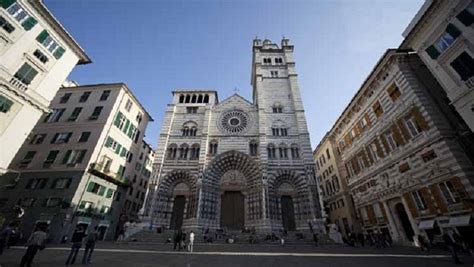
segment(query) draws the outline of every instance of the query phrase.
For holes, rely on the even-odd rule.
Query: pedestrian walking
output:
[[[184,250],[186,246],[185,244],[186,240],[186,232],[183,231],[181,235],[180,244],[180,250],[182,249]]]
[[[97,239],[98,239],[98,226],[95,226],[93,231],[87,235],[86,239],[84,255],[83,256],[82,263],[85,264],[90,264],[91,262],[92,253],[93,253]]]
[[[42,225],[37,227],[36,231],[31,235],[26,244],[27,248],[27,249],[24,255],[21,260],[20,267],[24,267],[25,266],[30,267],[33,260],[38,251],[38,250],[42,250],[45,248],[46,238],[47,237],[46,232],[45,226]]]
[[[195,234],[192,230],[189,235],[189,238],[188,251],[192,253],[193,251],[193,246],[195,235]]]
[[[8,248],[9,244],[10,236],[14,233],[15,225],[17,225],[13,222],[12,222],[0,232],[0,255],[2,255],[5,248]]]
[[[446,233],[443,234],[443,239],[445,244],[449,249],[451,252],[451,253],[454,263],[458,264],[462,264],[464,263],[460,261],[457,252],[457,245],[453,239]]]
[[[173,250],[176,250],[180,243],[182,235],[181,230],[181,229],[177,231],[175,231],[173,238],[173,244],[174,242]]]
[[[70,253],[65,264],[67,265],[72,264],[76,263],[75,262],[76,257],[82,245],[83,240],[86,235],[84,230],[82,226],[78,226],[72,236],[71,240],[72,244]]]

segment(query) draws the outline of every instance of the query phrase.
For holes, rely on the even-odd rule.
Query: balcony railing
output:
[[[89,172],[103,179],[121,186],[129,186],[129,180],[116,173],[113,172],[108,169],[106,169],[104,165],[100,163],[92,163],[89,168]]]
[[[11,86],[23,92],[28,90],[28,85],[27,85],[18,79],[16,78],[6,70],[2,68],[0,68],[0,79],[2,79],[9,83]]]

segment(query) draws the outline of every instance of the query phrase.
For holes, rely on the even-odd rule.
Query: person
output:
[[[95,226],[93,231],[87,235],[86,239],[84,255],[83,256],[82,263],[85,264],[90,264],[91,262],[92,253],[93,253],[95,246],[95,244],[98,238],[98,226]]]
[[[458,264],[462,264],[464,263],[460,261],[458,256],[457,253],[457,246],[455,242],[453,240],[448,234],[449,233],[444,233],[443,236],[443,240],[446,246],[450,249],[451,253],[454,263]]]
[[[10,237],[14,232],[15,227],[15,223],[13,222],[11,222],[4,230],[0,232],[0,255],[4,254],[3,253],[4,248],[8,248],[9,246]]]
[[[65,264],[67,265],[76,263],[75,262],[75,260],[79,250],[81,248],[83,240],[86,235],[84,230],[82,226],[78,226],[72,236],[71,240],[72,244],[70,253]]]
[[[186,236],[186,232],[183,231],[181,235],[179,250],[184,249],[185,249]]]
[[[313,232],[313,238],[316,248],[318,245],[318,236],[316,232]]]
[[[422,236],[424,235],[419,234],[418,236],[418,240],[420,247],[420,249],[423,253],[424,251],[429,252],[429,249],[426,243],[426,241],[424,237]]]
[[[44,225],[42,225],[37,227],[36,231],[32,234],[25,245],[27,249],[24,255],[21,260],[20,267],[24,267],[25,266],[30,267],[33,260],[38,251],[39,250],[43,250],[45,247],[46,239],[47,235],[46,234],[46,230]]]
[[[191,231],[189,235],[189,238],[188,251],[192,253],[193,251],[193,246],[195,235],[193,231]]]
[[[177,230],[179,231],[175,231],[173,239],[174,246],[173,250],[176,250],[180,242],[180,240],[182,235],[181,230]]]

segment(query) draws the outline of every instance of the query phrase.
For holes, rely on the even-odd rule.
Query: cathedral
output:
[[[293,57],[293,45],[285,37],[279,45],[267,40],[253,39],[251,81],[253,92],[252,102],[236,94],[219,102],[217,91],[200,89],[173,91],[172,103],[167,106],[156,151],[152,189],[148,195],[146,210],[154,225],[172,229],[223,229],[230,230],[255,229],[260,232],[277,231],[284,229],[288,231],[303,231],[309,228],[308,222],[321,217],[321,209],[309,135]]]

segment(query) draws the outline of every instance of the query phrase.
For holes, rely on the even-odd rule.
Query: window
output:
[[[258,154],[258,145],[255,141],[251,141],[249,145],[249,151],[251,156],[257,156]]]
[[[326,154],[329,161],[330,158],[330,154],[329,149],[326,149]]]
[[[138,112],[136,118],[136,122],[137,120],[138,124],[140,124],[143,118],[143,114],[140,112]]]
[[[114,190],[109,188],[107,191],[106,196],[106,198],[110,199],[111,198],[112,198],[115,192]]]
[[[167,159],[174,160],[176,157],[177,152],[177,148],[176,144],[171,144],[168,148],[167,155]],[[141,164],[137,162],[136,165],[135,171],[140,171],[141,169]]]
[[[8,33],[12,33],[15,29],[15,28],[12,24],[8,23],[4,17],[0,16],[0,28],[2,28]]]
[[[372,142],[368,147],[368,152],[372,158],[374,162],[378,160],[379,158],[378,152],[379,154],[378,148],[376,142],[376,141]]]
[[[448,205],[449,204],[454,204],[460,202],[460,199],[458,195],[453,193],[455,190],[451,182],[447,181],[439,184],[440,189]]]
[[[439,55],[449,47],[461,33],[459,29],[455,26],[452,24],[448,24],[448,25],[445,31],[442,35],[434,44],[430,46],[425,50],[432,59],[437,59]]]
[[[53,109],[53,111],[46,116],[44,120],[44,122],[58,122],[59,120],[62,116],[65,110],[66,109]]]
[[[64,156],[62,164],[72,165],[76,164],[81,163],[87,151],[88,150],[68,150],[66,153],[65,158]]]
[[[33,80],[38,73],[39,72],[27,63],[24,63],[20,69],[15,73],[14,77],[16,78],[26,85],[30,85]]]
[[[406,162],[400,165],[399,166],[399,171],[400,173],[404,173],[408,171],[409,169],[410,171],[410,165]]]
[[[383,114],[383,110],[381,104],[377,101],[373,106],[373,110],[377,118],[378,118]]]
[[[191,153],[190,158],[191,160],[195,160],[199,159],[200,150],[200,146],[198,144],[194,144],[191,148]]]
[[[126,103],[125,108],[128,112],[130,111],[133,105],[132,101],[129,99],[128,99]]]
[[[44,63],[44,64],[48,62],[48,60],[49,60],[47,56],[39,50],[38,49],[34,51],[33,54],[40,62]]]
[[[274,107],[272,109],[274,114],[275,113],[282,113],[282,109],[283,111],[282,107]]]
[[[387,90],[387,92],[392,101],[396,101],[401,95],[401,93],[398,87],[394,84],[392,84]]]
[[[216,155],[218,150],[218,145],[217,141],[211,141],[209,145],[209,154],[212,155]]]
[[[457,15],[458,20],[462,22],[465,26],[470,26],[474,21],[474,4],[472,1],[466,8]]]
[[[465,81],[469,79],[474,76],[474,61],[472,57],[467,53],[463,52],[453,61],[450,64],[452,67],[460,77],[462,81]]]
[[[82,110],[82,107],[76,107],[73,111],[69,118],[68,117],[67,121],[76,121],[78,117]]]
[[[278,71],[270,71],[271,77],[274,78],[278,77]]]
[[[73,93],[65,93],[60,99],[59,103],[67,103],[70,98],[72,94]]]
[[[188,152],[189,150],[188,145],[184,144],[179,148],[179,155],[178,159],[185,160],[186,160],[188,156]]]
[[[103,196],[105,191],[105,187],[97,183],[91,181],[88,185],[86,191],[92,193],[100,195],[101,191]]]
[[[299,153],[299,149],[297,145],[295,144],[294,143],[291,147],[291,157],[294,159],[299,159],[300,157]]]
[[[415,119],[413,115],[411,115],[409,116],[404,118],[405,123],[409,131],[412,138],[413,138],[419,134],[422,130],[422,129],[418,123]]]
[[[186,109],[188,114],[189,113],[193,114],[197,113],[198,107],[187,107]]]
[[[56,133],[51,141],[52,144],[57,144],[68,143],[69,140],[72,135],[72,132],[64,132],[62,133]]]
[[[420,191],[415,191],[411,193],[415,201],[416,207],[417,205],[418,210],[426,210],[427,208],[427,206],[425,200],[422,195]]]
[[[283,63],[283,59],[281,58],[275,58],[275,63],[280,64],[282,64]]]
[[[69,188],[70,185],[72,181],[72,178],[58,178],[54,180],[52,187],[54,189],[65,189]]]
[[[79,210],[84,210],[89,211],[93,209],[94,207],[94,203],[87,201],[81,201],[80,205],[79,206]]]
[[[20,163],[23,164],[29,164],[32,160],[34,157],[36,153],[36,151],[28,151],[25,155],[23,159],[22,159]]]
[[[34,26],[37,24],[37,20],[30,15],[21,5],[14,1],[10,1],[10,3],[13,2],[7,9],[7,12],[16,20],[20,23],[25,30],[29,30]],[[3,4],[5,8],[6,8],[5,4]],[[8,5],[8,1],[6,1]]]
[[[31,138],[30,144],[42,144],[45,139],[47,135],[48,134],[35,134],[32,139]]]
[[[47,50],[53,54],[53,56],[57,59],[61,58],[65,51],[65,49],[60,46],[56,40],[54,40],[52,36],[45,30],[44,30],[37,36],[36,40],[44,46]]]
[[[108,214],[110,211],[110,207],[106,206],[102,206],[100,210],[100,213],[103,214]]]
[[[28,182],[25,188],[28,189],[41,189],[45,188],[46,185],[48,180],[47,178],[31,178]]]
[[[44,203],[43,204],[44,207],[57,207],[62,205],[63,199],[61,198],[51,197],[53,198],[49,198],[45,199]]]
[[[99,100],[100,101],[106,101],[108,98],[111,92],[111,90],[107,90],[103,91]]]
[[[44,162],[42,163],[45,164],[53,164],[59,153],[59,150],[50,150]]]
[[[86,102],[88,99],[91,93],[90,91],[86,91],[85,93],[84,91],[79,100],[80,103]]]
[[[24,207],[32,207],[34,206],[36,202],[36,198],[26,197],[27,198],[19,199],[18,204]]]
[[[79,142],[87,142],[91,134],[91,132],[82,132],[78,141]]]
[[[390,131],[389,131],[385,133],[385,137],[390,147],[390,150],[395,150],[398,146],[398,145],[395,140],[392,132]]]
[[[274,146],[275,145],[269,144],[271,145],[268,145],[267,149],[268,159],[276,159],[276,150]]]
[[[98,119],[100,115],[102,110],[103,110],[103,106],[98,106],[96,107],[95,107],[92,114],[89,118],[89,120],[96,120]]]
[[[266,64],[271,64],[271,58],[263,58],[263,63]]]
[[[279,155],[281,159],[288,159],[288,152],[287,152],[288,150],[286,146],[280,146],[279,149]]]
[[[426,152],[421,155],[422,158],[424,162],[427,162],[432,160],[436,158],[437,156],[435,152],[433,151],[435,150],[430,150]]]

